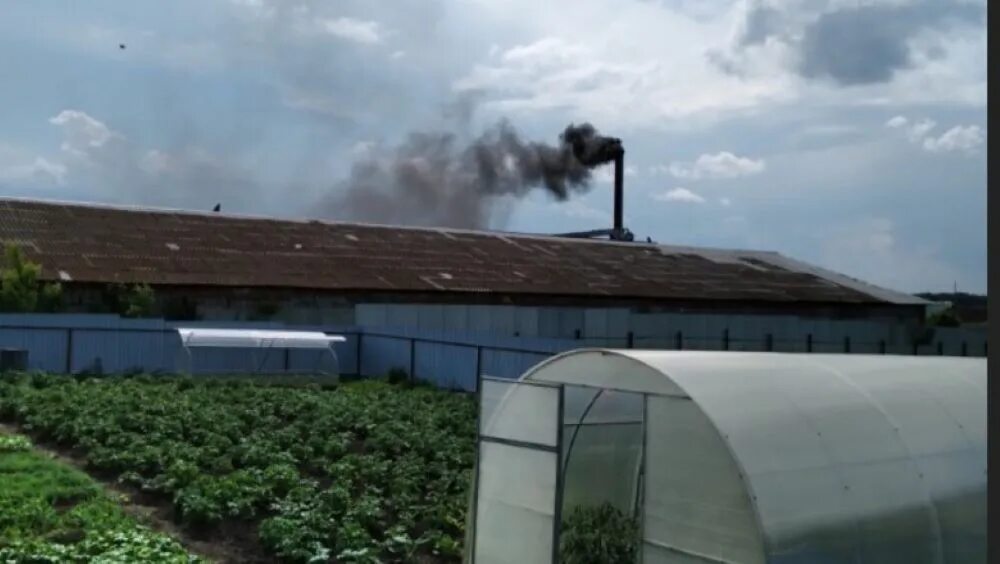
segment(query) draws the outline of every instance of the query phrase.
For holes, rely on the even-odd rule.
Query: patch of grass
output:
[[[0,434],[0,562],[197,562],[176,541],[152,531],[130,518],[96,483],[83,473],[30,449],[30,441],[21,436]]]

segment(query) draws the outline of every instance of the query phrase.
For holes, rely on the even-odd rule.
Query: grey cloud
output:
[[[741,46],[746,46],[764,43],[767,38],[781,33],[783,22],[780,11],[765,5],[757,5],[748,12],[737,43]]]
[[[965,2],[947,2],[935,0],[920,0],[906,4],[869,4],[819,11],[818,15],[805,19],[811,10],[808,3],[779,10],[769,5],[757,4],[748,11],[735,46],[736,52],[762,44],[770,37],[785,44],[793,50],[793,71],[805,78],[830,81],[843,86],[888,82],[897,71],[911,67],[914,61],[912,41],[920,32],[927,30],[944,30],[965,25],[983,25],[985,16],[985,5]],[[737,62],[740,57],[711,53],[708,60],[725,72],[738,75],[741,71]],[[931,46],[926,54],[930,58],[940,58],[944,54],[940,46]]]
[[[823,14],[814,22],[806,27],[801,46],[799,72],[807,78],[828,78],[844,85],[875,83],[889,81],[894,72],[909,67],[912,63],[912,53],[909,42],[920,30],[982,20],[983,12],[978,6],[957,4],[934,1],[899,6],[871,5]]]

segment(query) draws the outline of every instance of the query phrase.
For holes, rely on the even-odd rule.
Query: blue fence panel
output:
[[[527,353],[493,349],[484,349],[482,353],[482,360],[481,371],[483,375],[496,378],[516,379],[531,367],[553,355],[544,353]]]
[[[104,373],[112,373],[121,372],[124,368],[119,362],[119,342],[117,331],[109,329],[78,329],[73,331],[73,340],[71,350],[70,372],[74,373],[85,371]]]
[[[61,329],[38,328],[34,329],[8,329],[0,328],[0,348],[13,348],[26,349],[28,353],[28,369],[33,370],[40,370],[52,372],[61,372],[65,370],[65,357],[67,348],[68,332]]]
[[[359,335],[356,333],[351,334],[347,333],[342,333],[346,340],[344,343],[334,343],[334,349],[338,357],[339,372],[342,374],[350,374],[355,375],[359,374],[359,360],[358,349]]]
[[[415,345],[414,375],[417,379],[429,382],[441,388],[474,392],[476,388],[476,377],[477,347],[466,345],[459,345],[423,342],[417,341]]]
[[[395,366],[442,387],[470,391],[475,389],[478,365],[481,374],[504,378],[516,378],[529,368],[557,352],[588,346],[627,347],[626,336],[582,334],[580,339],[517,336],[495,333],[496,328],[511,325],[528,332],[535,323],[541,333],[558,329],[565,334],[574,323],[588,321],[588,331],[603,327],[618,331],[618,319],[609,312],[591,312],[586,321],[581,310],[542,307],[518,318],[513,309],[462,306],[458,309],[424,311],[415,307],[394,311],[403,318],[420,317],[423,325],[435,325],[440,311],[441,327],[395,326],[369,330],[356,326],[295,327],[344,335],[347,342],[335,344],[340,373],[382,377]],[[188,369],[174,326],[253,328],[284,328],[280,322],[166,322],[156,319],[123,319],[105,315],[0,315],[0,347],[27,348],[30,368],[63,373],[70,359],[72,372],[98,367],[107,374],[135,370],[171,372]],[[850,336],[850,353],[913,355],[914,345],[896,341],[874,324],[776,317],[768,322],[746,316],[688,319],[672,314],[651,314],[633,319],[661,335],[635,332],[633,348],[658,349],[725,350],[724,329],[730,327],[728,350],[845,353],[845,336]],[[275,349],[268,351],[244,349],[193,349],[193,373],[312,371],[318,362],[315,351]],[[936,329],[933,342],[917,348],[920,355],[984,356],[986,346],[986,330],[964,328]],[[456,331],[455,325],[479,326],[482,331]],[[811,348],[807,345],[809,333],[813,335]],[[678,348],[678,330],[683,340]]]
[[[281,372],[323,374],[335,374],[341,372],[339,354],[335,357],[330,351],[313,349],[282,349],[283,366]]]
[[[400,368],[409,372],[410,342],[404,339],[371,335],[366,334],[363,338],[362,345],[362,376],[373,376],[380,377],[386,375],[392,368]]]
[[[148,332],[139,332],[127,330],[115,331],[117,342],[118,365],[121,371],[175,372],[175,364],[174,355],[169,353],[181,345],[178,335],[164,331]]]

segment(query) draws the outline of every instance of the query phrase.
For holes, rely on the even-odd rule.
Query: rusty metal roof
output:
[[[525,294],[683,300],[705,299],[829,303],[923,303],[914,297],[887,291],[771,253],[571,239],[503,233],[275,219],[231,215],[11,199],[0,199],[0,241],[18,243],[29,257],[42,265],[44,279],[93,283],[142,282],[158,285],[261,287],[375,291]]]

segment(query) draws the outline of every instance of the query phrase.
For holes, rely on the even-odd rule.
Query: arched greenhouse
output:
[[[887,356],[586,349],[560,354],[530,369],[518,381],[483,378],[480,383],[480,432],[475,485],[470,516],[467,560],[478,564],[559,562],[561,537],[565,544],[569,516],[589,507],[610,507],[630,519],[637,531],[635,560],[650,564],[671,562],[778,563],[929,563],[986,562],[986,421],[987,365],[985,359]]]

